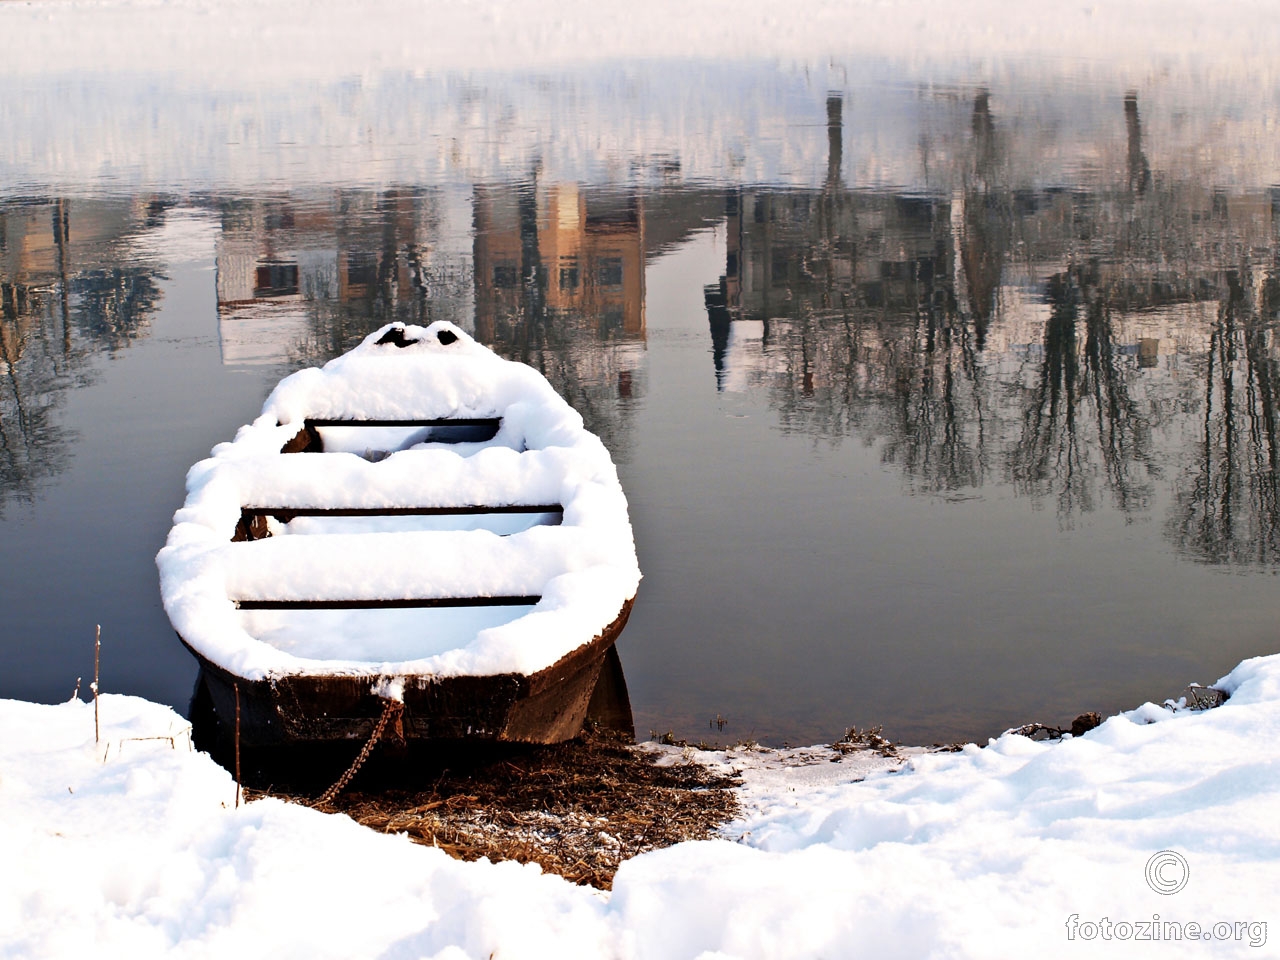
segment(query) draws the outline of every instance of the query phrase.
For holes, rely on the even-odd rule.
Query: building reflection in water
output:
[[[86,383],[92,375],[86,361],[95,353],[119,350],[146,332],[160,298],[157,266],[128,256],[129,241],[155,226],[164,217],[165,201],[143,197],[111,201],[44,198],[0,203],[0,513],[8,499],[30,501],[44,483],[67,467],[75,435],[56,415],[68,389]]]
[[[472,330],[470,253],[458,244],[452,223],[467,206],[453,191],[396,189],[384,191],[323,191],[250,200],[232,198],[219,201],[222,224],[216,248],[219,332],[224,362],[282,364],[297,367],[322,363],[349,349],[375,328],[393,320],[422,324],[443,319]]]
[[[322,363],[350,348],[373,329],[393,320],[422,324],[445,319],[467,330],[502,354],[539,368],[619,457],[625,455],[627,409],[644,388],[644,207],[637,192],[590,191],[573,184],[542,185],[532,178],[526,182],[477,186],[469,193],[441,190],[323,193],[221,204],[222,228],[216,249],[219,327],[224,363],[275,363],[293,368]]]
[[[1114,102],[1115,142],[1070,185],[1041,184],[1034,170],[1049,146],[1002,118],[994,98],[979,89],[964,96],[946,129],[926,130],[919,143],[928,190],[862,189],[845,182],[843,96],[826,98],[826,176],[811,190],[662,183],[607,188],[544,180],[536,167],[517,180],[470,185],[371,189],[317,188],[248,197],[210,195],[184,201],[216,215],[217,315],[224,363],[273,365],[283,372],[334,358],[384,322],[450,320],[506,356],[537,366],[624,462],[646,384],[646,264],[712,219],[726,225],[724,272],[704,293],[717,388],[764,395],[784,429],[836,442],[855,433],[900,469],[910,492],[960,498],[994,483],[1055,507],[1063,524],[1100,508],[1139,518],[1159,506],[1166,535],[1181,554],[1209,563],[1280,563],[1276,436],[1280,241],[1280,190],[1216,190],[1190,170],[1153,170],[1135,93]],[[159,234],[174,199],[142,195],[118,199],[24,199],[0,206],[0,501],[30,497],[66,464],[74,435],[56,414],[68,388],[92,376],[91,355],[120,349],[147,332],[161,295],[158,255],[139,255],[138,238]]]
[[[1276,396],[1280,190],[1228,193],[1207,188],[1195,179],[1153,176],[1143,146],[1140,106],[1132,93],[1121,103],[1127,147],[1115,169],[1085,190],[1021,187],[1016,156],[985,91],[974,94],[968,137],[927,160],[940,188],[925,196],[851,189],[840,182],[835,161],[821,190],[729,189],[725,198],[727,237],[724,275],[705,290],[716,384],[723,391],[765,391],[784,428],[835,441],[852,434],[880,444],[885,461],[899,465],[911,491],[953,498],[988,484],[1008,485],[1033,500],[1054,502],[1063,523],[1104,505],[1133,518],[1150,510],[1158,483],[1171,483],[1174,504],[1165,529],[1180,553],[1203,561],[1275,564],[1278,551]],[[828,101],[828,138],[833,155],[841,141],[839,101]]]
[[[476,188],[474,207],[475,316],[477,337],[500,353],[538,368],[584,417],[618,459],[626,459],[632,401],[642,397],[645,383],[645,223],[643,202],[637,192],[588,191],[572,184],[543,185],[532,177],[524,183]]]

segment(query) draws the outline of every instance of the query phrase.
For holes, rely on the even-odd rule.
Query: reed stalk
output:
[[[95,640],[95,666],[93,687],[95,723],[95,743],[100,742],[99,704],[98,702],[99,686],[100,662],[101,636],[101,627],[99,623],[96,627]]]

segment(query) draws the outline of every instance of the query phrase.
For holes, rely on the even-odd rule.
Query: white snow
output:
[[[0,956],[507,958],[1002,957],[1271,956],[1280,881],[1280,655],[1246,661],[1217,684],[1233,692],[1225,706],[1200,713],[1146,704],[1074,740],[1039,743],[1012,735],[953,754],[914,754],[898,773],[805,750],[789,758],[745,751],[702,758],[744,770],[744,815],[721,840],[681,845],[624,863],[611,896],[572,886],[529,865],[454,862],[442,852],[273,799],[237,807],[229,774],[189,748],[184,722],[168,708],[117,695],[102,697],[103,743],[94,744],[92,705],[0,704]],[[495,72],[594,60],[606,66],[570,88],[630,96],[636,70],[614,77],[613,59],[649,60],[691,90],[697,70],[669,68],[675,57],[763,59],[820,76],[808,115],[818,118],[827,77],[861,60],[891,61],[926,83],[939,74],[1014,91],[1027,73],[1045,90],[1069,56],[1081,72],[1111,71],[1144,90],[1171,84],[1270,95],[1279,25],[1271,3],[1119,0],[1069,5],[1000,0],[941,5],[934,0],[815,2],[796,12],[742,3],[425,3],[395,0],[368,6],[180,0],[170,3],[69,2],[0,5],[0,32],[6,36],[3,167],[18,194],[57,180],[83,186],[86,170],[108,182],[170,183],[229,155],[227,131],[287,143],[313,114],[304,142],[352,143],[349,172],[377,179],[378,147],[438,126],[433,104],[409,117],[401,96],[378,89],[445,70],[443,105],[480,103],[505,116],[506,100],[482,89]],[[581,428],[569,417],[512,424],[500,444],[467,457],[436,449],[402,451],[375,465],[354,456],[325,457],[318,477],[293,464],[259,471],[296,427],[308,382],[304,377],[271,397],[263,418],[191,472],[192,496],[161,559],[169,612],[219,649],[244,633],[226,595],[224,528],[245,497],[288,496],[295,505],[441,505],[462,482],[495,502],[565,503],[565,525],[584,526],[621,495],[601,473],[563,474],[561,442]],[[639,576],[628,558],[614,568],[566,573],[545,585],[542,617],[585,595],[593,575],[604,594]],[[1164,849],[1186,857],[1187,887],[1163,896],[1143,879],[1150,859]],[[673,109],[670,127],[700,131],[698,139],[634,134],[641,143],[689,143],[684,170],[698,172],[703,112]],[[268,673],[298,660],[259,641],[225,663]],[[267,159],[227,164],[254,183],[285,180]],[[466,167],[487,172],[521,150],[504,141]],[[480,410],[479,397],[465,390],[434,396],[455,410]],[[182,123],[193,152],[171,161],[170,122]],[[370,104],[383,134],[361,153]],[[444,147],[417,162],[448,170]],[[405,395],[390,391],[382,415],[395,416]],[[489,632],[495,662],[508,626]],[[513,377],[512,397],[541,389]],[[528,122],[509,138],[536,144]],[[1275,141],[1219,134],[1220,143]],[[594,140],[565,155],[600,153]],[[470,129],[460,106],[450,129]]]
[[[1153,955],[1268,956],[1280,879],[1280,823],[1273,810],[1280,779],[1280,655],[1246,661],[1216,685],[1233,692],[1227,704],[1204,713],[1145,704],[1076,739],[1038,743],[1013,734],[948,755],[911,751],[906,762],[812,748],[785,752],[748,749],[711,754],[665,749],[667,762],[711,762],[742,771],[744,815],[717,840],[683,844],[624,862],[610,894],[574,886],[527,865],[453,862],[442,852],[361,828],[346,819],[266,799],[237,808],[230,775],[188,747],[184,721],[167,709],[135,698],[103,696],[103,744],[93,743],[93,706],[77,702],[51,706],[0,700],[0,855],[10,868],[0,872],[0,957],[61,957],[91,949],[96,956],[378,958],[620,958],[650,960],[801,957],[1129,957]],[[1189,869],[1184,889],[1164,895],[1146,884],[1148,862],[1163,850],[1182,857]],[[1172,885],[1184,877],[1179,862],[1166,853],[1153,879]]]
[[[229,774],[187,746],[184,722],[168,709],[133,698],[106,695],[102,700],[103,744],[94,744],[92,705],[74,702],[53,707],[6,701],[0,704],[0,884],[0,956],[18,958],[123,957],[226,958],[486,957],[499,941],[521,944],[518,954],[550,957],[561,945],[577,956],[606,956],[608,949],[598,899],[518,864],[463,864],[400,837],[377,835],[349,821],[270,799],[235,808],[235,789]]]
[[[403,326],[406,347],[377,343],[392,325],[373,332],[360,346],[320,368],[303,370],[280,382],[265,403],[263,414],[188,473],[188,496],[157,559],[165,608],[179,634],[203,656],[249,680],[285,674],[450,676],[537,672],[600,634],[635,593],[640,578],[626,502],[608,451],[543,377],[528,366],[501,359],[453,325],[440,321],[428,327]],[[427,522],[301,517],[289,523],[289,535],[245,542],[230,542],[242,507],[361,508],[543,506],[562,504],[562,523]],[[280,449],[309,419],[502,419],[491,441],[441,444],[411,429],[389,438],[386,428],[372,428],[379,455],[372,461],[349,451],[361,445],[347,438],[339,452],[280,454]],[[236,611],[235,601],[384,600],[540,596],[535,606],[433,615],[381,611],[293,613]]]
[[[272,536],[291,535],[344,534],[386,532],[409,532],[417,530],[486,530],[499,535],[510,535],[541,525],[557,525],[560,521],[559,513],[531,512],[495,514],[456,514],[412,516],[300,516],[286,523],[278,524]]]
[[[271,647],[308,660],[358,661],[393,664],[441,655],[465,645],[480,631],[506,624],[532,611],[530,604],[450,608],[283,610],[248,610],[239,612],[240,623],[245,632]]]

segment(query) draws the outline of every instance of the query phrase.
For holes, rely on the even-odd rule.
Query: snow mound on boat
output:
[[[165,608],[176,630],[201,656],[250,681],[284,675],[486,675],[537,672],[598,636],[636,592],[640,577],[625,496],[607,449],[541,375],[525,364],[504,360],[451,324],[438,321],[426,328],[393,323],[369,335],[357,348],[319,368],[304,369],[282,380],[267,399],[262,414],[187,473],[187,498],[157,559]],[[331,629],[333,636],[317,635],[314,643],[268,642],[245,629],[255,621],[237,608],[236,600],[394,600],[455,597],[540,596],[537,603],[509,621],[467,633],[447,650],[425,617],[420,655],[387,662],[384,651],[415,649],[412,641],[366,642],[348,613],[309,614],[306,630]],[[534,526],[503,537],[484,529],[279,536],[247,542],[230,542],[243,507],[394,509],[478,505],[505,506],[562,504],[563,520],[559,526]],[[354,418],[374,420],[501,419],[496,436],[482,443],[413,442],[371,461],[354,453],[280,454],[307,421]]]

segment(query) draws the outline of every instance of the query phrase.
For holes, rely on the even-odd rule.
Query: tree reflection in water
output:
[[[42,483],[66,468],[72,434],[58,422],[56,411],[71,380],[73,364],[64,346],[64,328],[46,290],[32,289],[22,284],[9,282],[0,284],[0,368],[3,372],[3,386],[0,390],[0,517],[8,500],[31,502]]]
[[[1170,537],[1183,554],[1204,562],[1275,564],[1280,561],[1280,455],[1277,451],[1277,378],[1280,374],[1280,357],[1276,342],[1277,319],[1280,315],[1280,285],[1274,268],[1264,272],[1228,272],[1224,279],[1226,293],[1211,331],[1209,348],[1200,365],[1201,432],[1174,484],[1175,508],[1167,526]]]
[[[11,201],[0,205],[0,516],[7,501],[32,502],[43,485],[67,467],[76,434],[59,420],[58,411],[69,389],[87,383],[93,375],[87,361],[97,352],[118,350],[144,333],[160,298],[155,267],[142,263],[119,264],[121,243],[147,227],[147,218],[159,212],[137,201],[72,201],[65,199]]]
[[[1046,295],[1052,310],[1045,326],[1042,360],[1036,385],[1023,393],[1021,433],[1009,456],[1009,475],[1016,489],[1034,496],[1056,495],[1061,516],[1067,517],[1096,508],[1099,484],[1113,496],[1116,507],[1128,516],[1146,510],[1152,495],[1150,425],[1128,393],[1129,380],[1138,374],[1137,369],[1120,361],[1109,307],[1094,270],[1076,268],[1048,279]],[[1083,307],[1084,342],[1078,343],[1078,328]]]
[[[628,458],[637,404],[646,390],[645,274],[652,257],[714,220],[726,225],[725,273],[704,290],[716,387],[765,395],[783,429],[836,443],[851,435],[876,445],[913,493],[958,498],[1001,484],[1036,502],[1054,503],[1062,524],[1101,508],[1135,519],[1170,501],[1166,533],[1182,554],[1209,562],[1276,564],[1277,556],[1276,426],[1278,205],[1275,192],[1207,190],[1192,172],[1152,170],[1138,97],[1130,92],[1113,106],[1119,141],[1098,168],[1067,185],[1042,183],[1036,164],[1053,148],[1052,133],[1003,121],[992,97],[980,89],[956,100],[945,129],[926,130],[919,143],[927,190],[862,189],[845,183],[843,95],[827,96],[827,174],[816,189],[630,182],[606,187],[547,180],[536,167],[513,180],[463,186],[325,187],[253,196],[210,196],[188,201],[218,213],[218,314],[224,363],[276,363],[283,373],[337,356],[384,322],[451,320],[507,356],[540,369],[622,461]],[[144,333],[160,299],[159,270],[129,244],[163,222],[172,199],[138,197],[105,201],[18,200],[0,207],[0,444],[0,498],[28,498],[65,464],[74,438],[55,415],[66,388],[89,377],[93,352],[117,350]]]
[[[1206,190],[1196,181],[1153,176],[1146,156],[1136,95],[1123,98],[1127,148],[1111,179],[1071,191],[1023,185],[986,93],[973,98],[967,145],[929,163],[939,189],[925,197],[849,189],[829,175],[821,191],[734,190],[728,194],[726,271],[706,295],[718,387],[731,390],[765,389],[783,427],[834,442],[851,435],[879,444],[884,461],[899,466],[911,492],[951,496],[994,482],[1035,500],[1052,500],[1064,525],[1106,504],[1129,519],[1147,515],[1157,500],[1157,483],[1170,476],[1174,506],[1166,531],[1180,553],[1208,562],[1277,563],[1276,378],[1276,204],[1271,192],[1232,195]],[[1190,420],[1203,423],[1198,440],[1185,438]]]

